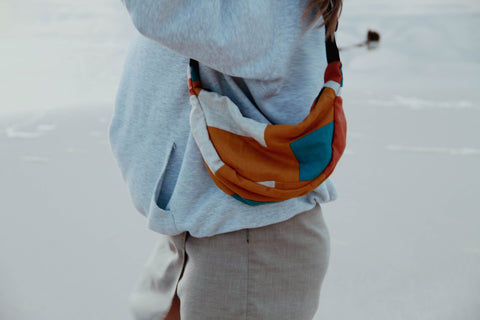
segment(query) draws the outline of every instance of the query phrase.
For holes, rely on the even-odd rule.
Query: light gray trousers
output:
[[[319,305],[321,285],[328,266],[330,245],[328,231],[323,218],[321,208],[318,206],[312,210],[297,215],[289,220],[260,228],[246,229],[204,238],[195,238],[186,233],[176,236],[162,236],[147,263],[141,279],[131,297],[130,306],[137,320],[156,320],[163,319],[170,308],[173,297],[177,294],[180,300],[180,312],[182,320],[212,320],[216,319],[279,320],[311,320]]]

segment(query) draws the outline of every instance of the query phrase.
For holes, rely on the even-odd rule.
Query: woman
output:
[[[326,66],[325,37],[334,35],[342,0],[290,1],[286,0],[266,1],[251,0],[239,1],[186,0],[182,1],[147,0],[124,0],[125,5],[139,33],[131,45],[117,97],[115,112],[110,128],[110,139],[113,151],[138,211],[147,217],[148,227],[162,235],[146,267],[143,276],[131,298],[132,309],[137,319],[211,319],[312,319],[319,302],[320,289],[329,260],[329,237],[319,204],[334,200],[337,192],[329,179],[308,195],[279,202],[254,206],[247,205],[223,193],[211,179],[190,131],[189,122],[190,109],[187,82],[187,69],[190,59],[198,60],[203,88],[226,95],[240,107],[243,115],[260,122],[278,124],[297,124],[308,115],[310,106],[323,85],[323,73]]]

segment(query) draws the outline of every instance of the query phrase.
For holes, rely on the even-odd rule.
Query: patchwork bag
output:
[[[189,87],[191,108],[190,121],[191,131],[213,181],[223,192],[248,205],[256,205],[281,201],[305,195],[315,189],[330,176],[344,151],[346,144],[346,121],[342,106],[342,99],[339,95],[343,79],[338,49],[334,39],[326,38],[326,53],[328,65],[325,71],[323,87],[310,108],[310,112],[304,120],[296,125],[278,124],[265,124],[243,116],[238,107],[228,97],[202,89],[199,74],[198,61],[190,60],[188,83]]]

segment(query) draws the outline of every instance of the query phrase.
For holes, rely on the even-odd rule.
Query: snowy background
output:
[[[333,177],[340,192],[340,200],[323,207],[332,238],[331,264],[323,287],[321,304],[316,320],[407,320],[480,320],[480,53],[480,0],[346,0],[337,38],[340,47],[364,40],[368,29],[378,30],[382,36],[380,46],[374,50],[358,48],[342,52],[345,87],[343,93],[349,128],[349,139],[346,153]],[[0,320],[105,319],[130,320],[126,304],[127,297],[156,239],[156,235],[146,229],[144,220],[134,209],[108,146],[107,130],[129,40],[135,31],[120,1],[2,0],[0,6]]]

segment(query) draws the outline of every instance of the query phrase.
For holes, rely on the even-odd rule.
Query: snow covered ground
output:
[[[74,1],[68,0],[47,0],[43,1],[27,0],[18,1],[12,0],[1,0],[0,5],[0,102],[0,116],[8,116],[29,113],[40,113],[50,110],[70,108],[95,108],[99,106],[110,107],[122,69],[125,54],[133,28],[126,11],[122,6],[120,0],[97,1],[93,0]]]
[[[480,320],[480,138],[480,54],[480,3],[476,0],[346,0],[337,39],[341,47],[363,40],[368,29],[378,30],[382,37],[380,46],[374,50],[359,48],[343,51],[345,86],[343,93],[349,126],[349,139],[346,153],[333,177],[340,192],[340,199],[323,207],[332,237],[331,263],[323,288],[321,304],[316,320],[458,320]],[[130,320],[126,299],[157,236],[146,229],[144,219],[135,212],[110,152],[107,134],[115,92],[132,29],[128,17],[118,1],[73,3],[51,0],[40,2],[7,0],[0,3],[0,134],[0,320],[101,319]]]

